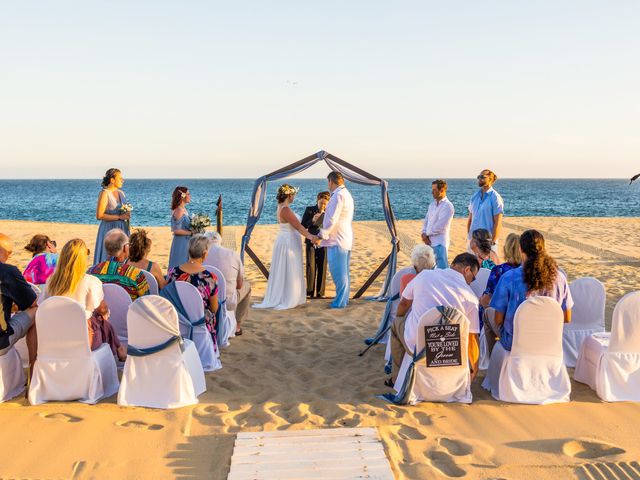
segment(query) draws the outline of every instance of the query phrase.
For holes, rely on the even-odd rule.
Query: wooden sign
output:
[[[460,366],[462,361],[460,324],[446,324],[444,325],[425,326],[426,366],[431,367]]]

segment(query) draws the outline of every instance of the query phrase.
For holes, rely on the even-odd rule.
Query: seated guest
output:
[[[211,246],[206,257],[205,264],[218,268],[225,277],[226,287],[226,306],[227,310],[235,312],[237,324],[235,335],[242,335],[242,325],[248,314],[250,305],[251,293],[251,285],[248,281],[244,279],[244,267],[239,255],[235,252],[221,245],[222,238],[216,231],[207,235],[211,240]]]
[[[104,248],[108,256],[107,260],[96,265],[90,268],[88,273],[95,276],[104,283],[111,283],[116,284],[124,288],[130,296],[133,302],[139,297],[149,293],[149,287],[145,277],[139,268],[133,266],[126,263],[129,253],[129,240],[127,235],[121,230],[116,228],[108,231],[104,238]]]
[[[38,234],[33,236],[28,244],[23,248],[32,253],[32,259],[28,264],[23,273],[25,280],[33,284],[40,286],[45,284],[47,280],[54,272],[58,259],[57,246],[56,242],[45,235]]]
[[[167,284],[159,264],[153,262],[147,258],[151,249],[152,241],[148,236],[146,230],[138,229],[129,237],[129,256],[127,262],[128,264],[151,273],[158,283],[158,288],[161,289]]]
[[[466,252],[455,257],[449,269],[423,270],[409,283],[405,289],[397,311],[397,316],[391,327],[391,352],[393,364],[392,378],[385,383],[389,386],[393,386],[397,377],[405,351],[412,355],[415,348],[416,329],[420,319],[428,310],[440,306],[454,307],[466,316],[469,321],[469,359],[472,381],[477,374],[479,354],[478,339],[479,329],[478,318],[478,299],[469,286],[473,281],[479,269],[478,259],[473,255]]]
[[[104,343],[108,343],[113,353],[123,362],[126,357],[126,347],[121,344],[112,326],[109,322],[109,309],[104,299],[102,284],[99,279],[86,273],[89,262],[88,258],[90,253],[84,241],[80,239],[73,239],[66,243],[62,249],[55,273],[50,277],[41,294],[38,303],[40,304],[49,297],[62,296],[75,300],[85,308],[88,323],[89,341],[92,350],[96,350]]]
[[[188,254],[189,258],[187,262],[178,266],[169,269],[167,276],[167,284],[176,281],[183,281],[191,284],[196,287],[202,298],[206,317],[205,322],[215,341],[215,315],[218,309],[218,292],[217,277],[203,268],[203,263],[207,255],[210,243],[210,241],[204,234],[195,234],[190,238],[188,246]]]
[[[432,247],[424,244],[419,244],[414,247],[411,253],[411,260],[415,273],[408,273],[402,276],[400,280],[400,294],[401,296],[406,286],[423,270],[431,270],[435,268],[437,260],[436,259],[435,253]]]
[[[24,278],[17,267],[6,263],[13,252],[12,241],[7,235],[0,233],[0,356],[5,355],[12,346],[20,339],[26,336],[27,346],[29,350],[29,364],[33,365],[37,348],[34,323],[37,306],[36,301],[37,297],[34,291]],[[14,306],[18,311],[12,317]]]
[[[488,307],[496,287],[502,275],[512,269],[517,268],[521,265],[522,260],[519,243],[520,237],[518,234],[510,233],[505,240],[504,251],[505,262],[493,268],[487,282],[487,285],[480,299],[480,327],[483,328],[483,324],[484,310]],[[490,353],[496,341],[495,335],[491,334],[486,337]],[[485,331],[485,335],[489,332]]]
[[[490,302],[490,306],[495,310],[495,315],[486,315],[485,320],[486,336],[498,336],[503,347],[507,350],[511,350],[513,335],[513,322],[517,308],[528,298],[539,295],[552,297],[559,302],[564,312],[564,323],[570,322],[573,302],[565,275],[560,272],[554,259],[546,253],[544,237],[537,230],[527,230],[521,234],[519,243],[522,260],[522,265],[503,274],[498,283]]]
[[[471,251],[478,259],[481,265],[481,268],[493,269],[496,265],[498,261],[497,254],[492,250],[493,244],[491,235],[489,231],[485,229],[477,229],[472,232],[469,246]]]

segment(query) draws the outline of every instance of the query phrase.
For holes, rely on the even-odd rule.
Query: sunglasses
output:
[[[477,178],[479,180],[485,179],[487,177],[484,175],[478,175]]]
[[[48,243],[50,243],[55,247],[57,247],[57,242],[54,240],[50,240],[50,242]]]

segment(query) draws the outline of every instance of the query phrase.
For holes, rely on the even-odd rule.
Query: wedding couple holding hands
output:
[[[304,223],[310,225],[306,229],[300,218],[290,207],[294,200],[298,190],[293,186],[286,184],[280,186],[277,195],[277,219],[280,229],[273,246],[271,266],[264,300],[253,308],[272,308],[278,310],[289,309],[305,303],[308,294],[322,296],[324,288],[324,259],[319,252],[311,258],[309,249],[326,247],[326,259],[336,290],[336,295],[329,308],[345,308],[348,303],[350,287],[350,256],[353,244],[352,222],[354,211],[354,201],[344,184],[343,176],[338,172],[332,172],[327,176],[330,196],[324,212],[321,211],[326,201],[326,196],[318,194],[318,209],[314,214],[307,209]],[[311,272],[312,280],[306,281],[305,276],[301,239],[300,234],[309,241],[307,248],[307,277]],[[317,231],[317,235],[309,231]],[[308,265],[311,261],[313,268]]]

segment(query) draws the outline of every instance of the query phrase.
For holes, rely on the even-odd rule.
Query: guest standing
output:
[[[505,273],[501,278],[490,301],[490,305],[495,311],[495,317],[487,315],[485,324],[486,334],[498,336],[503,349],[510,351],[512,346],[514,322],[516,311],[520,305],[528,298],[535,296],[546,296],[554,298],[561,306],[564,313],[564,323],[571,322],[571,310],[573,302],[566,277],[558,268],[556,262],[546,251],[544,236],[536,230],[528,230],[522,233],[519,242],[523,262],[521,266]]]
[[[151,273],[158,283],[158,288],[161,289],[166,285],[166,281],[159,264],[148,259],[149,254],[152,246],[152,241],[148,236],[147,231],[143,229],[138,229],[129,237],[129,255],[127,263],[140,269]]]
[[[171,221],[171,228],[173,235],[168,265],[169,269],[176,267],[187,262],[189,258],[188,251],[190,238],[193,234],[191,230],[191,221],[185,206],[191,201],[191,194],[186,186],[177,186],[172,193],[171,208],[172,212]]]
[[[88,324],[89,342],[92,351],[97,349],[104,343],[109,344],[113,354],[122,362],[126,357],[126,347],[121,344],[112,326],[109,322],[109,309],[104,299],[104,295],[101,280],[91,275],[87,274],[89,251],[84,241],[80,239],[73,239],[65,244],[61,252],[58,267],[45,286],[38,300],[38,305],[51,296],[62,296],[70,298],[81,304],[85,310]]]
[[[106,260],[108,255],[104,248],[104,239],[107,233],[112,229],[117,228],[129,235],[129,221],[132,213],[123,211],[122,207],[127,203],[125,195],[121,189],[124,183],[121,171],[115,168],[111,168],[106,172],[102,182],[103,189],[99,195],[96,210],[96,219],[101,221],[96,240],[93,265],[97,264]]]
[[[469,206],[469,214],[467,224],[468,239],[470,242],[472,233],[478,229],[487,229],[491,235],[492,241],[492,248],[497,255],[498,251],[497,247],[502,226],[502,220],[504,209],[504,201],[497,191],[493,190],[493,185],[498,178],[491,170],[485,169],[477,176],[479,189],[471,198]]]
[[[23,248],[32,253],[32,259],[27,266],[23,273],[25,280],[33,284],[40,286],[44,285],[49,277],[52,275],[56,267],[58,260],[57,245],[55,240],[51,240],[47,235],[39,234],[33,236],[28,244]]]
[[[430,204],[425,218],[423,223],[422,236],[422,241],[427,245],[431,246],[435,255],[437,268],[442,269],[448,268],[448,251],[450,244],[450,229],[455,210],[453,205],[446,196],[447,188],[447,182],[439,179],[432,182],[432,195],[434,199]]]
[[[327,262],[326,253],[326,247],[314,246],[310,239],[305,239],[306,259],[306,269],[307,297],[312,298],[324,298],[326,281]],[[302,226],[314,235],[318,234],[324,218],[324,213],[330,198],[330,192],[325,191],[317,193],[317,204],[306,208],[301,221]]]

